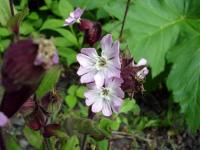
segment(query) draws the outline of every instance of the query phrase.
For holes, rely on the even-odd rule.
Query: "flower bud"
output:
[[[41,103],[42,106],[47,112],[52,113],[59,110],[61,105],[61,98],[56,91],[52,91],[54,92],[49,92],[42,98]]]
[[[78,24],[78,29],[83,32],[86,30],[90,29],[91,28],[92,28],[94,23],[91,21],[87,19],[81,19],[80,22],[80,24]]]
[[[101,27],[100,23],[96,22],[94,22],[92,27],[85,31],[85,35],[84,37],[85,43],[90,44],[88,45],[92,46],[100,39],[102,30]]]
[[[40,106],[37,106],[33,113],[28,117],[28,126],[34,130],[38,130],[44,127],[44,125],[45,127],[47,122],[48,116],[49,115],[45,112],[44,111]]]

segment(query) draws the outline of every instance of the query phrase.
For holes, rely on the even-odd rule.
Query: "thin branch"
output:
[[[14,5],[13,0],[9,0],[10,7],[11,15],[14,16],[14,6],[13,8]]]
[[[129,7],[129,5],[131,1],[132,0],[127,0],[126,7],[123,19],[122,24],[121,31],[120,32],[119,39],[122,39],[123,32],[126,19]]]

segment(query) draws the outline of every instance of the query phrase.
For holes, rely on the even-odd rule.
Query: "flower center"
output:
[[[100,96],[101,94],[101,97],[107,100],[111,99],[110,98],[109,96],[110,94],[110,90],[108,88],[104,88],[103,86]]]
[[[96,63],[96,67],[98,71],[99,70],[104,67],[105,67],[105,66],[107,63],[105,58],[103,57],[99,57]]]

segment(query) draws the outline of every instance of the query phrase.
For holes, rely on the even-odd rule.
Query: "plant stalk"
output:
[[[14,16],[14,9],[13,4],[14,6],[13,0],[9,0],[9,1],[10,6],[11,16]]]
[[[131,1],[132,0],[127,0],[126,7],[123,19],[121,28],[119,37],[120,41],[122,38],[124,27],[127,15],[129,7],[129,5]]]
[[[83,137],[82,143],[81,146],[81,150],[85,150],[86,148],[86,143],[88,134],[86,132]],[[91,119],[92,120],[95,114],[92,112],[91,107],[90,105],[88,112],[88,119]]]

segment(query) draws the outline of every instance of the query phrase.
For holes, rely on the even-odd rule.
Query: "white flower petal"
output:
[[[108,60],[108,64],[120,69],[121,68],[121,64],[119,56],[115,56],[117,57],[113,57],[113,58]]]
[[[107,35],[103,37],[100,43],[101,43],[102,53],[106,55],[107,57],[107,53],[111,50],[112,42],[113,42],[112,39],[112,35],[111,34],[107,34]]]
[[[95,71],[91,71],[81,76],[80,81],[82,83],[89,83],[94,81],[94,79]]]
[[[88,106],[92,105],[95,101],[95,99],[94,98],[90,99],[92,98],[88,99],[86,99],[85,102],[87,106]]]
[[[111,106],[114,112],[119,112],[119,110],[123,102],[124,101],[120,98],[116,96],[112,96],[112,101]]]
[[[147,65],[147,60],[143,58],[141,59],[140,59],[136,66],[140,66]]]
[[[121,74],[120,70],[112,66],[109,66],[105,71],[105,78],[112,78],[113,77],[120,78],[120,72]]]
[[[97,90],[89,90],[85,92],[84,95],[87,99],[96,99],[99,95]]]
[[[112,112],[110,104],[108,102],[104,102],[103,105],[102,112],[104,116],[111,116],[112,114]]]
[[[85,74],[93,70],[93,68],[89,68],[81,66],[80,66],[77,72],[78,75],[80,76]]]
[[[82,53],[90,57],[96,59],[94,58],[98,57],[98,55],[95,48],[82,48],[81,50],[81,54]]]
[[[96,113],[96,112],[100,112],[102,109],[103,105],[103,101],[100,97],[98,100],[97,98],[95,102],[92,106],[92,111]]]
[[[84,67],[88,67],[93,66],[95,62],[94,61],[94,60],[86,55],[82,54],[78,54],[77,56],[77,60],[80,64],[81,65]]]
[[[97,87],[102,87],[104,83],[105,76],[103,71],[99,71],[99,73],[98,71],[94,77],[95,82]]]
[[[119,98],[124,98],[124,94],[123,90],[119,87],[117,87],[116,86],[115,91],[116,96],[121,97]]]

